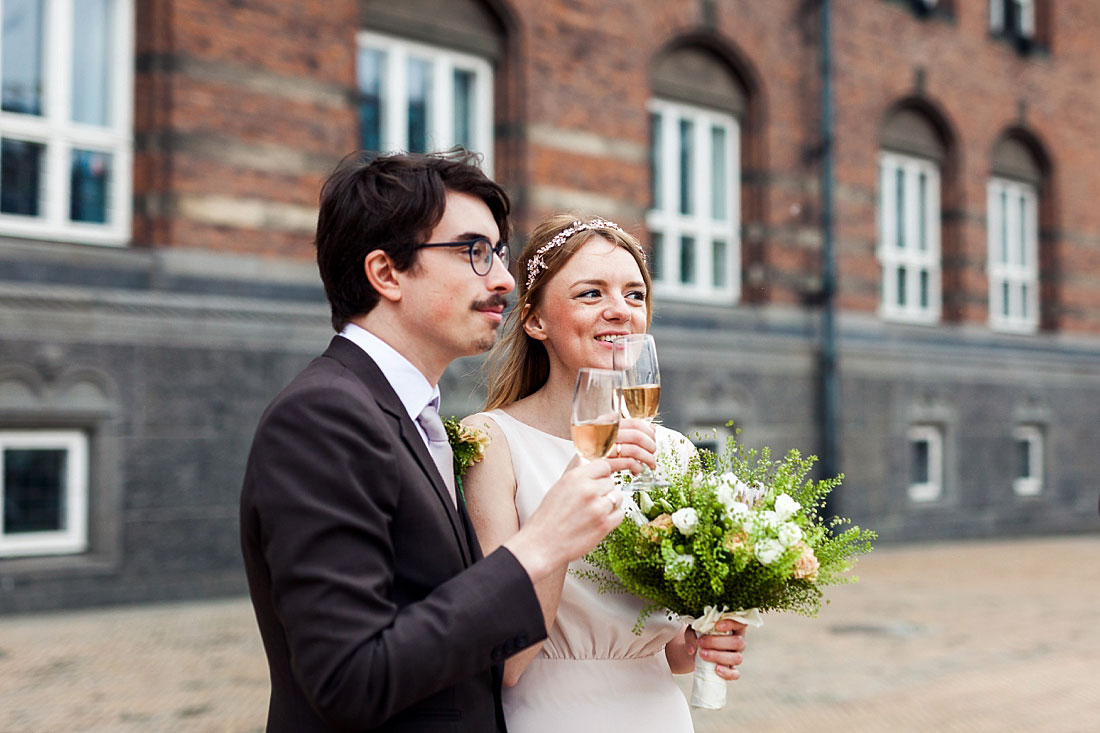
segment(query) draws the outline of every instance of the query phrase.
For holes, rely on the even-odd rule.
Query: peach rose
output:
[[[641,527],[639,531],[645,537],[653,542],[658,542],[664,537],[668,535],[673,527],[673,523],[671,515],[667,513],[663,513]]]
[[[819,566],[819,562],[810,547],[801,541],[796,547],[801,551],[801,553],[795,564],[794,573],[794,577],[798,579],[806,579],[812,581],[816,579]]]

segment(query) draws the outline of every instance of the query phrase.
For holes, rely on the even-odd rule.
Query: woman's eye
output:
[[[578,297],[587,298],[598,297],[601,295],[600,291],[595,289],[585,291],[581,292]]]
[[[643,302],[645,301],[645,293],[640,291],[633,291],[627,294],[627,298],[637,300]]]

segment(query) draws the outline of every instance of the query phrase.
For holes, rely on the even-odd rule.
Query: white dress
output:
[[[621,730],[633,733],[691,733],[693,726],[686,699],[674,681],[664,653],[664,646],[678,635],[683,626],[659,612],[651,615],[640,637],[631,631],[644,602],[631,594],[599,593],[594,583],[567,572],[555,620],[541,649],[514,687],[503,690],[503,705],[509,733],[608,733]],[[497,423],[507,438],[517,485],[516,505],[520,526],[524,525],[575,454],[572,442],[535,429],[498,409],[485,413]],[[658,446],[681,436],[658,425]],[[591,567],[582,562],[573,562],[571,568]]]

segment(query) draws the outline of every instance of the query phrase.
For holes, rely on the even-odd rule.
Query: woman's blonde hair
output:
[[[599,236],[628,251],[637,263],[645,284],[646,330],[650,326],[652,315],[652,287],[643,247],[637,238],[608,221],[575,213],[550,215],[534,228],[517,263],[518,297],[504,324],[504,335],[488,356],[484,368],[488,378],[488,394],[486,410],[504,407],[535,392],[547,381],[549,374],[549,359],[544,344],[528,335],[523,327],[524,321],[540,304],[546,285],[575,253],[594,237]]]

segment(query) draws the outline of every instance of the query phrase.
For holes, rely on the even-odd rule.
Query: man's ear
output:
[[[397,270],[389,256],[382,249],[376,249],[368,253],[364,260],[364,269],[366,277],[372,286],[379,294],[383,298],[395,303],[401,299],[401,288]]]
[[[521,314],[521,321],[523,329],[531,338],[541,341],[548,339],[544,326],[537,311],[533,309],[530,303],[524,305]]]

